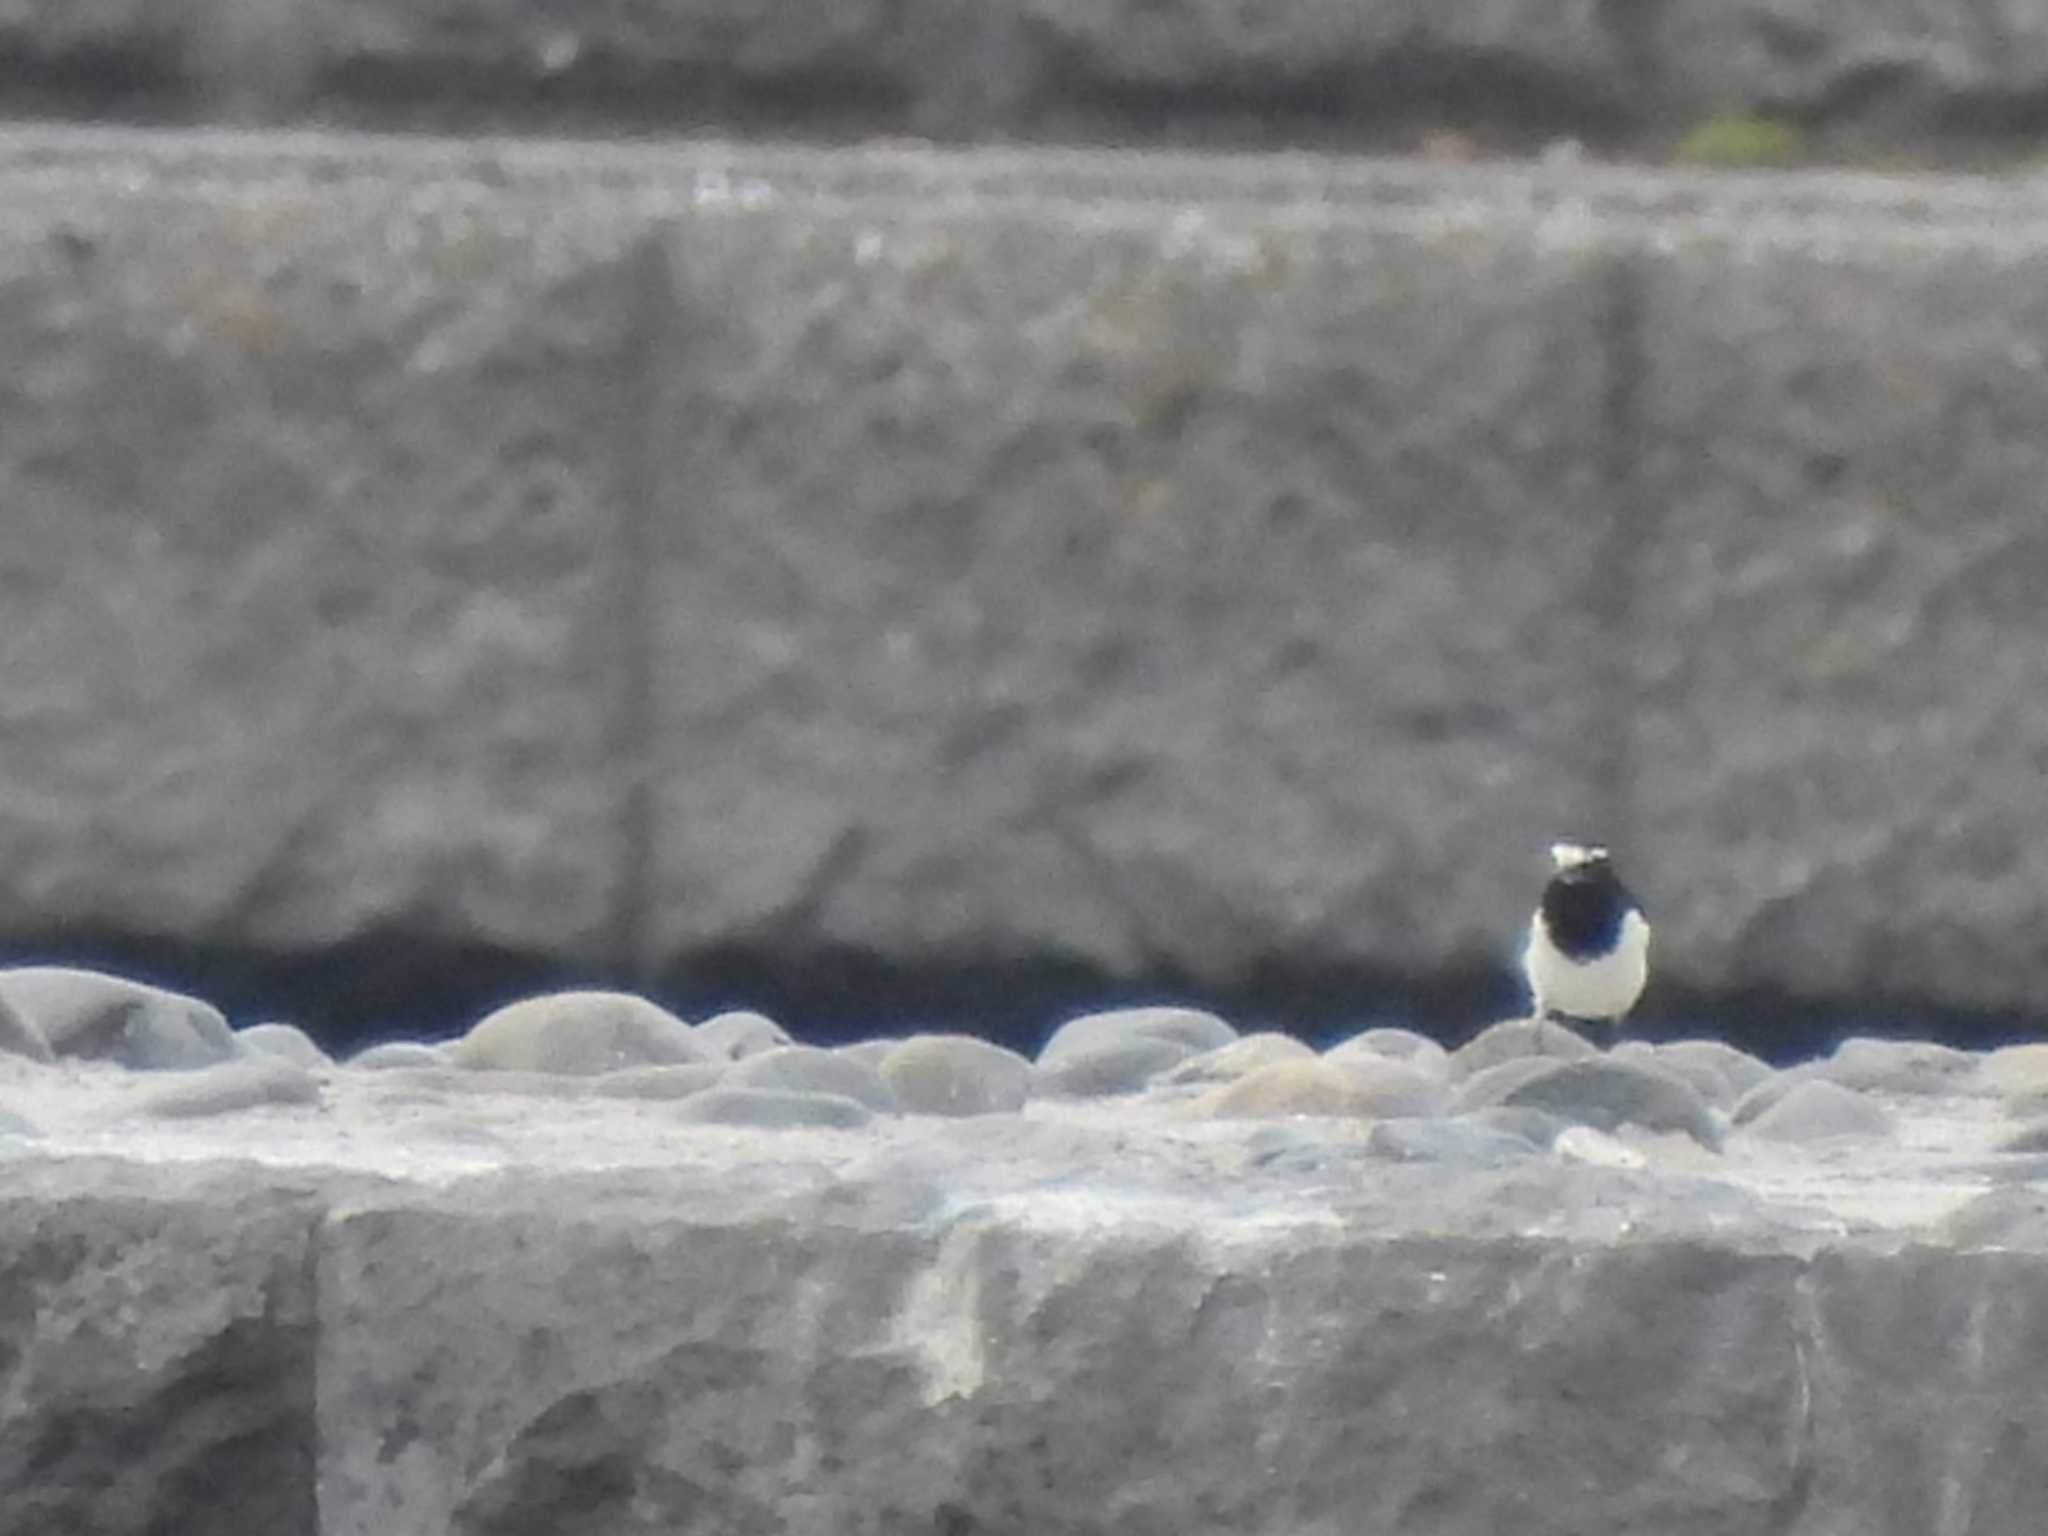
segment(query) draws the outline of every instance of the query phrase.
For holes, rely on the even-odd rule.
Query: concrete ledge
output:
[[[2048,1257],[2038,1195],[2040,1047],[1985,1058],[1871,1041],[1778,1079],[1733,1051],[1701,1044],[1584,1060],[1444,1055],[1410,1036],[1404,1064],[1358,1043],[1261,1067],[1240,1041],[1155,1075],[1139,1094],[954,1119],[879,1111],[856,1130],[714,1124],[683,1111],[720,1091],[697,1084],[679,1100],[609,1093],[610,1077],[440,1066],[275,1068],[317,1091],[168,1116],[163,1086],[214,1083],[260,1056],[166,1079],[100,1062],[1,1059],[0,1524],[118,1536],[170,1528],[226,1536],[438,1536],[449,1533],[1138,1531],[1544,1533],[2033,1531],[2048,1482],[2036,1360],[2048,1313]],[[1285,1098],[1228,1091],[1327,1075],[1365,1096],[1398,1080],[1432,1085],[1437,1110],[1291,1115]],[[1672,1094],[1688,1100],[1720,1150],[1654,1128]],[[1864,1128],[1843,1136],[1821,1102],[1860,1104]],[[1514,1108],[1502,1072],[1555,1089]],[[857,1052],[797,1054],[871,1075]]]
[[[0,925],[24,944],[97,933],[245,953],[309,952],[398,934],[676,987],[715,972],[785,978],[774,1004],[804,1027],[803,967],[837,955],[889,970],[1060,967],[1095,984],[1248,996],[1277,972],[1332,1020],[1375,1005],[1365,985],[1496,974],[1558,831],[1591,826],[1620,844],[1659,924],[1661,1007],[1759,989],[1879,1006],[2037,1011],[2048,884],[2024,832],[2048,741],[2034,585],[2048,200],[2037,183],[1441,170],[1343,160],[423,144],[387,140],[24,134],[0,143],[0,325],[13,358],[0,459],[8,629],[0,713]]]

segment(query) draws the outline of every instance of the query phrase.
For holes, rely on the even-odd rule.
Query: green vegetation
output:
[[[1781,119],[1746,113],[1720,113],[1701,121],[1682,139],[1673,152],[1674,164],[1723,169],[1784,167],[1798,162],[1805,154],[1804,135],[1797,126]]]

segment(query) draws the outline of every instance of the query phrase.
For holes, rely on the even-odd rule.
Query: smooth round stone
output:
[[[1731,1123],[1739,1127],[1748,1123],[1769,1110],[1798,1084],[1817,1079],[1819,1075],[1817,1064],[1810,1062],[1776,1072],[1743,1094],[1730,1112]]]
[[[730,1086],[720,1084],[681,1100],[675,1107],[676,1118],[691,1123],[767,1129],[822,1128],[852,1130],[871,1123],[874,1114],[863,1102],[840,1095],[801,1093],[773,1089]]]
[[[1746,1134],[1781,1142],[1807,1142],[1839,1137],[1882,1137],[1893,1131],[1893,1119],[1883,1107],[1863,1093],[1827,1079],[1815,1078],[1795,1083],[1766,1108],[1752,1117],[1744,1127]]]
[[[1475,1072],[1454,1085],[1452,1091],[1452,1107],[1459,1112],[1470,1113],[1499,1106],[1509,1092],[1547,1072],[1555,1063],[1552,1059],[1535,1057],[1511,1057]]]
[[[1041,1066],[1055,1066],[1074,1054],[1085,1054],[1106,1043],[1118,1043],[1134,1038],[1165,1040],[1184,1046],[1183,1056],[1218,1048],[1239,1037],[1237,1030],[1217,1016],[1204,1010],[1173,1006],[1149,1006],[1102,1011],[1074,1017],[1057,1028],[1040,1049],[1035,1061]]]
[[[0,1051],[41,1063],[51,1063],[55,1055],[42,1031],[4,996],[0,994]]]
[[[1020,1054],[968,1035],[922,1035],[891,1044],[879,1067],[880,1076],[905,1112],[933,1115],[964,1116],[1020,1111],[1029,1095],[1032,1064]]]
[[[1450,1055],[1438,1041],[1410,1030],[1393,1027],[1374,1027],[1330,1046],[1323,1053],[1324,1059],[1340,1063],[1357,1054],[1400,1061],[1441,1081],[1448,1081],[1450,1076]]]
[[[715,1015],[698,1024],[693,1032],[695,1041],[709,1058],[734,1061],[793,1043],[793,1039],[785,1029],[767,1016],[750,1010],[732,1010]]]
[[[624,1099],[670,1100],[687,1097],[717,1084],[727,1072],[728,1063],[720,1061],[629,1068],[604,1074],[590,1082],[590,1091],[593,1096]]]
[[[511,1003],[486,1016],[448,1050],[448,1061],[462,1069],[488,1071],[516,1070],[588,1076],[632,1066],[680,1064],[707,1059],[707,1053],[694,1039],[689,1026],[669,1011],[635,994],[609,991],[565,991],[536,996]]]
[[[1042,1059],[1033,1067],[1031,1088],[1035,1095],[1058,1097],[1101,1097],[1141,1091],[1155,1078],[1193,1055],[1196,1049],[1179,1040],[1131,1034],[1099,1041],[1091,1046],[1068,1048],[1050,1065]]]
[[[1163,1086],[1213,1085],[1236,1080],[1259,1068],[1281,1061],[1316,1060],[1313,1049],[1297,1038],[1277,1032],[1260,1032],[1241,1037],[1215,1049],[1203,1051],[1187,1058],[1160,1076],[1158,1082]]]
[[[1658,1063],[1678,1070],[1697,1085],[1694,1073],[1706,1069],[1717,1071],[1727,1084],[1730,1103],[1772,1075],[1774,1069],[1766,1061],[1718,1039],[1685,1039],[1662,1042],[1653,1047]]]
[[[285,1023],[267,1022],[248,1026],[235,1033],[244,1050],[281,1058],[309,1070],[323,1070],[334,1066],[332,1058],[299,1027]]]
[[[234,1058],[240,1049],[223,1015],[209,1003],[183,994],[95,971],[64,967],[23,967],[0,971],[0,995],[36,1027],[56,1057],[105,1060],[138,1070],[173,1070],[202,1067]]]
[[[850,1043],[829,1048],[835,1054],[856,1062],[879,1073],[883,1063],[895,1047],[902,1043],[901,1039],[881,1038]]]
[[[352,1068],[375,1071],[407,1069],[441,1069],[448,1065],[443,1047],[416,1042],[392,1041],[370,1046],[349,1058],[346,1065]]]
[[[2048,1097],[2048,1043],[2030,1042],[1993,1050],[1979,1060],[1976,1075],[1977,1087],[1986,1092],[2006,1096]]]
[[[1608,1133],[1629,1124],[1654,1133],[1683,1132],[1710,1149],[1720,1149],[1724,1135],[1707,1105],[1683,1079],[1657,1068],[1605,1058],[1552,1062],[1546,1070],[1504,1088],[1494,1100],[1499,1105],[1534,1107]]]
[[[797,1093],[835,1095],[855,1100],[873,1111],[892,1113],[898,1109],[897,1098],[878,1072],[847,1055],[811,1046],[789,1044],[751,1055],[729,1065],[721,1082],[733,1088],[760,1089]]]
[[[1537,1155],[1540,1149],[1526,1138],[1489,1124],[1477,1116],[1412,1119],[1396,1118],[1376,1121],[1367,1134],[1367,1147],[1374,1155],[1393,1161],[1413,1163],[1440,1163],[1454,1166],[1488,1168],[1527,1160]]]
[[[1198,1111],[1218,1118],[1261,1118],[1301,1115],[1352,1118],[1367,1114],[1365,1095],[1347,1072],[1311,1054],[1305,1059],[1270,1062],[1204,1095],[1194,1106]]]
[[[1508,1060],[1533,1056],[1559,1060],[1587,1059],[1599,1054],[1594,1046],[1569,1028],[1551,1021],[1522,1018],[1501,1021],[1489,1026],[1448,1056],[1449,1078],[1455,1082]]]
[[[1739,1098],[1729,1079],[1717,1064],[1696,1058],[1666,1057],[1662,1047],[1641,1041],[1621,1041],[1609,1054],[1610,1059],[1659,1068],[1686,1081],[1709,1105],[1726,1110]]]
[[[1943,1094],[1965,1091],[1979,1070],[1979,1060],[1967,1052],[1931,1043],[1854,1037],[1843,1041],[1830,1056],[1818,1064],[1820,1075],[1845,1087],[1898,1094]]]
[[[134,1112],[159,1118],[199,1118],[263,1106],[310,1104],[320,1100],[319,1082],[307,1069],[277,1056],[255,1054],[183,1074],[153,1087],[133,1102]]]
[[[1379,1057],[1364,1051],[1354,1051],[1339,1057],[1323,1056],[1323,1063],[1345,1074],[1362,1096],[1362,1113],[1380,1117],[1422,1117],[1445,1114],[1450,1107],[1451,1093],[1445,1082],[1405,1062]]]

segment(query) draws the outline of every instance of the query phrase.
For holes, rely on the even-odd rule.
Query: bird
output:
[[[1545,1020],[1555,1020],[1611,1039],[1639,998],[1647,980],[1651,928],[1641,907],[1617,875],[1607,847],[1560,841],[1550,848],[1554,869],[1531,918],[1522,961],[1532,996],[1539,1048]]]

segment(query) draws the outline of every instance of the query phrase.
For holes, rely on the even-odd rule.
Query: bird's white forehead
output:
[[[1566,842],[1553,843],[1550,851],[1555,866],[1559,871],[1574,868],[1608,857],[1608,851],[1604,846]]]

